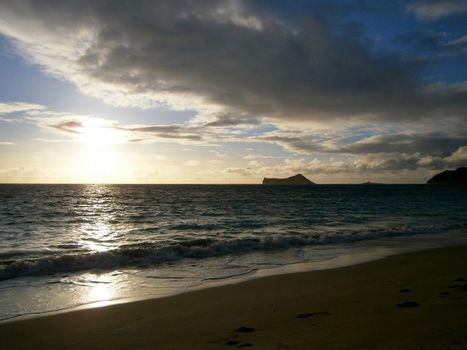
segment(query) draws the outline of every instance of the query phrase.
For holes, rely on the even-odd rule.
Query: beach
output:
[[[234,284],[204,289],[164,298],[140,301],[4,323],[0,324],[0,343],[2,349],[207,349],[251,348],[256,349],[465,349],[467,345],[465,327],[467,316],[467,245],[397,255],[368,263],[335,269],[287,274],[260,278]]]

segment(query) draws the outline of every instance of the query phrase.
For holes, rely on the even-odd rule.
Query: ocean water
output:
[[[396,242],[398,247],[412,246],[429,241],[431,246],[461,242],[467,230],[467,187],[416,185],[327,185],[303,186],[209,185],[0,185],[0,320],[91,304],[98,305],[111,301],[167,295],[193,288],[207,282],[300,263],[325,261],[369,247],[387,247]]]

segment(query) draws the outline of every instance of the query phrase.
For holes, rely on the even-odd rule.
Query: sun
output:
[[[113,122],[102,119],[94,118],[81,121],[81,125],[77,131],[77,142],[83,145],[80,151],[80,155],[76,160],[76,166],[79,174],[81,182],[90,183],[101,183],[114,182],[116,176],[122,172],[122,166],[120,156],[116,146],[126,142],[124,131],[117,128]]]
[[[90,145],[110,145],[114,144],[123,143],[125,139],[122,131],[115,128],[115,126],[107,121],[99,119],[90,119],[83,123],[83,124],[79,131],[78,141]]]

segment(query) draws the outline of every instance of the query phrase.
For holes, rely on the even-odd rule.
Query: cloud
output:
[[[467,35],[465,35],[463,36],[458,38],[451,41],[446,44],[446,47],[451,48],[449,49],[457,51],[463,53],[467,51]]]
[[[419,20],[426,21],[435,21],[447,17],[467,13],[467,2],[464,0],[459,0],[443,1],[435,0],[433,1],[419,1],[415,3],[408,6],[408,11],[414,14]]]
[[[226,168],[223,172],[240,174],[245,176],[249,176],[253,175],[265,177],[272,176],[289,176],[298,173],[302,173],[312,177],[323,175],[331,175],[346,174],[360,180],[369,175],[385,174],[391,172],[398,174],[402,172],[416,172],[423,171],[422,175],[427,176],[426,171],[455,168],[467,165],[467,146],[459,148],[450,154],[444,157],[440,156],[423,156],[417,153],[413,154],[399,153],[384,153],[355,155],[341,159],[321,160],[316,158],[308,161],[304,158],[290,158],[271,166],[264,166],[260,163],[255,163],[249,162],[247,167]]]
[[[448,134],[440,132],[414,133],[380,134],[365,137],[352,141],[348,141],[341,133],[336,135],[329,134],[309,133],[297,131],[291,131],[285,132],[280,130],[254,137],[255,140],[277,144],[290,152],[304,154],[322,153],[341,154],[361,154],[384,153],[404,153],[408,154],[417,153],[424,155],[445,156],[453,152],[460,147],[467,145],[467,137],[461,132],[457,134]]]
[[[31,113],[41,111],[47,108],[42,105],[29,103],[17,102],[4,102],[0,104],[0,121],[3,121],[11,123],[19,122],[22,120],[18,119],[18,114],[27,113]]]
[[[79,133],[79,130],[83,128],[83,124],[81,121],[73,120],[64,120],[66,121],[61,121],[54,123],[49,124],[47,125],[51,127],[65,132],[72,133]]]
[[[226,155],[228,154],[224,153],[214,150],[209,151],[215,155],[215,157],[220,158],[225,158],[228,156]]]
[[[467,146],[463,146],[458,148],[457,150],[447,157],[441,157],[427,156],[422,158],[418,161],[418,165],[428,168],[434,169],[455,168],[465,166],[467,166]]]
[[[395,42],[404,44],[410,47],[433,50],[437,50],[444,45],[446,33],[442,32],[422,31],[413,31],[405,32],[398,34],[395,38]]]
[[[200,124],[132,125],[125,125],[109,119],[51,111],[43,106],[39,109],[27,110],[16,115],[17,120],[25,120],[47,130],[55,130],[70,139],[35,139],[44,142],[61,142],[72,141],[88,143],[104,142],[109,143],[147,143],[159,141],[168,141],[181,144],[214,145],[243,142],[276,144],[291,153],[312,156],[317,154],[340,155],[383,155],[394,161],[393,154],[415,155],[419,158],[433,159],[432,164],[445,164],[440,161],[462,147],[467,146],[467,137],[463,131],[463,126],[447,121],[451,128],[450,132],[435,132],[428,130],[422,133],[422,128],[417,126],[420,132],[389,132],[383,127],[364,126],[360,129],[353,127],[349,129],[343,128],[334,130],[304,129],[276,129],[272,131],[257,129],[253,135],[247,130],[243,130],[239,133],[232,131],[231,127],[212,127],[209,122]],[[262,160],[271,160],[282,157],[250,153],[242,158],[252,162],[252,168],[257,167]],[[210,150],[218,158],[225,158],[227,153],[216,150]],[[415,163],[402,159],[409,168],[413,168]],[[373,156],[367,159],[380,159],[381,157]],[[19,102],[14,105],[28,105]],[[435,127],[442,127],[441,122]]]
[[[446,94],[424,90],[425,82],[419,78],[424,64],[375,51],[362,30],[350,31],[332,23],[305,6],[304,13],[296,14],[296,21],[287,18],[256,1],[174,1],[166,2],[140,1],[129,4],[124,2],[68,1],[25,1],[1,1],[0,32],[12,41],[21,55],[41,66],[47,73],[72,82],[82,91],[114,105],[135,105],[146,107],[162,104],[176,109],[187,109],[224,111],[225,115],[211,122],[210,127],[255,125],[262,119],[281,121],[326,121],[338,119],[412,120],[453,116],[466,119],[467,92],[450,92]],[[427,5],[416,3],[410,9],[419,16],[429,12],[426,6],[437,9],[435,2]],[[463,9],[462,3],[446,2],[452,13]]]
[[[272,159],[279,158],[281,157],[273,156],[258,154],[249,154],[244,156],[243,155],[242,159],[249,160],[266,159]],[[252,151],[252,150],[253,149],[249,150]]]
[[[446,32],[438,32],[430,30],[424,31],[416,30],[418,31],[409,31],[398,34],[394,39],[395,43],[399,43],[404,44],[407,48],[411,49],[426,50],[443,54],[454,54],[458,53],[461,54],[467,50],[467,36],[462,36],[454,39]]]
[[[271,132],[256,136],[250,138],[258,141],[277,144],[286,150],[296,153],[308,154],[311,153],[324,151],[323,143],[330,138],[318,133],[309,133],[297,130],[276,130]]]
[[[452,136],[441,133],[415,134],[409,134],[401,133],[403,134],[379,135],[366,138],[349,145],[338,147],[334,152],[343,153],[361,154],[364,153],[415,153],[443,156],[450,154],[462,146],[467,145],[467,136]]]
[[[147,125],[145,126],[139,126],[135,127],[129,126],[120,126],[119,129],[142,136],[136,141],[144,141],[153,138],[178,140],[195,141],[203,141],[203,136],[199,129],[200,128],[180,125]]]
[[[467,35],[465,35],[461,37],[450,42],[449,45],[466,45],[467,43]]]
[[[4,141],[0,141],[0,146],[11,146],[16,144],[13,142]]]
[[[223,170],[224,174],[234,174],[244,176],[250,176],[255,173],[254,172],[253,170],[249,168],[233,167],[229,167]]]
[[[167,160],[167,156],[166,155],[158,154],[157,155],[153,155],[153,156],[156,160],[163,161]]]
[[[216,120],[206,124],[206,127],[225,127],[236,126],[234,127],[243,126],[255,126],[261,124],[261,120],[258,118],[253,116],[242,114],[239,115],[222,113],[224,114],[218,115]]]
[[[46,108],[45,106],[37,104],[26,103],[20,102],[3,102],[5,103],[0,103],[0,114],[6,114],[36,110],[42,110]]]
[[[191,160],[184,162],[184,164],[182,165],[190,167],[195,167],[199,165],[200,163],[199,161],[195,160]]]
[[[37,178],[37,176],[41,175],[43,172],[36,168],[30,168],[21,166],[5,170],[0,170],[0,182],[8,183],[29,182],[34,182]]]

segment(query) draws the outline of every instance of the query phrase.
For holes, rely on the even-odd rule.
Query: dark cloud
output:
[[[260,141],[266,142],[275,143],[288,150],[294,152],[308,154],[306,153],[321,152],[326,152],[325,148],[319,140],[314,141],[308,136],[299,136],[281,135],[281,133],[274,133],[270,135],[263,135],[254,138]]]
[[[398,34],[395,38],[395,42],[404,44],[412,48],[424,49],[433,50],[438,50],[444,46],[445,38],[445,33],[434,32],[416,31],[411,31]]]
[[[153,133],[177,133],[183,130],[183,127],[182,127],[178,125],[150,125],[148,126],[131,127],[125,128],[121,128],[124,130]]]
[[[353,142],[344,142],[338,137],[328,137],[324,138],[317,135],[304,135],[290,136],[275,132],[269,135],[258,136],[256,139],[261,141],[275,143],[291,151],[306,154],[317,152],[326,153],[333,153],[352,154],[356,155],[363,154],[382,154],[389,153],[412,154],[417,153],[418,157],[427,155],[439,157],[445,157],[451,154],[459,148],[467,145],[467,136],[451,135],[440,133],[399,134],[381,135],[369,137]]]
[[[262,2],[248,1],[118,1],[112,2],[90,1],[25,1],[3,1],[0,5],[2,16],[0,30],[25,46],[35,44],[31,54],[44,55],[37,47],[54,47],[54,40],[65,47],[68,39],[76,45],[78,33],[86,37],[84,48],[69,62],[64,62],[63,70],[72,69],[75,81],[86,81],[87,86],[103,83],[123,89],[129,94],[140,93],[156,96],[196,96],[204,102],[240,111],[237,117],[224,118],[210,124],[223,126],[256,122],[251,116],[244,119],[243,115],[274,118],[278,120],[327,120],[331,118],[369,118],[394,121],[407,119],[436,118],[448,116],[464,117],[467,113],[467,92],[441,94],[425,90],[420,74],[423,64],[374,51],[361,28],[355,24],[348,31],[336,30],[339,26],[330,22],[319,12],[305,6],[296,23],[291,20],[291,13],[285,23],[278,11],[274,12]],[[37,60],[47,65],[47,58]],[[47,67],[54,72],[61,67]]]
[[[338,153],[351,153],[353,154],[394,152],[411,154],[416,153],[423,155],[446,156],[452,153],[460,147],[467,145],[467,136],[451,136],[439,133],[429,133],[427,134],[407,134],[385,135],[381,135],[369,138],[359,142],[346,146],[342,146],[337,149]]]
[[[405,44],[407,48],[414,49],[443,53],[457,53],[461,54],[467,50],[467,36],[462,36],[454,39],[445,32],[423,31],[411,31],[409,32],[405,32],[397,35],[394,40],[397,43]]]
[[[253,126],[261,124],[260,118],[249,115],[240,114],[220,114],[215,121],[205,124],[205,127],[222,127],[239,126],[243,125],[248,126]]]
[[[153,138],[158,138],[178,140],[199,141],[203,140],[203,136],[200,132],[198,127],[186,127],[178,125],[148,125],[150,126],[128,127],[118,127],[118,129],[130,132],[137,133],[148,134]],[[143,137],[138,139],[133,139],[132,142],[137,142],[144,141],[147,139]]]

